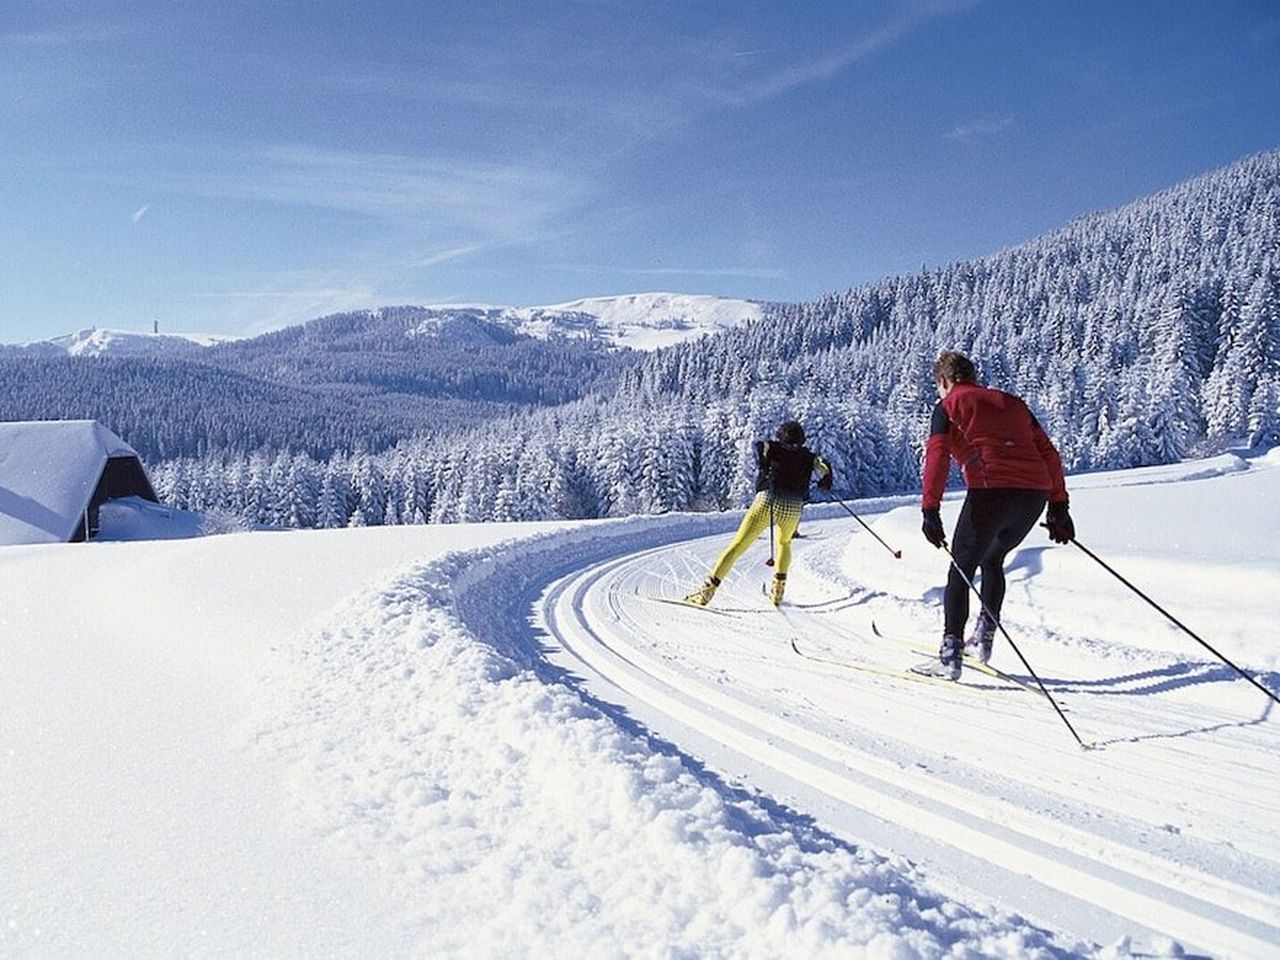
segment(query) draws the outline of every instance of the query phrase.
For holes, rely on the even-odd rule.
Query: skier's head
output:
[[[933,366],[933,374],[935,383],[939,385],[961,383],[976,383],[976,377],[974,363],[966,356],[956,351],[943,351]]]
[[[780,424],[776,432],[776,439],[781,442],[798,446],[803,445],[805,441],[805,432],[801,424],[793,419]]]

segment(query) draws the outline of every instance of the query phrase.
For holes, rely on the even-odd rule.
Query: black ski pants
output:
[[[972,582],[976,570],[981,570],[980,593],[983,604],[999,619],[1006,588],[1004,565],[1007,555],[1022,542],[1040,516],[1047,501],[1047,491],[1020,489],[976,489],[968,491],[952,537],[952,554],[955,564],[950,569],[944,597],[945,634],[963,638],[970,608],[970,590],[959,570]]]

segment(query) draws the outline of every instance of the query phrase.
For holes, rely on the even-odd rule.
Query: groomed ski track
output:
[[[1274,767],[1280,783],[1280,741],[1265,698],[1215,665],[1135,652],[1131,670],[1088,658],[1091,647],[1024,630],[1025,649],[1091,750],[1082,750],[1045,699],[969,669],[959,685],[894,676],[936,632],[936,601],[911,603],[863,589],[841,572],[840,555],[853,534],[847,521],[827,515],[804,523],[805,537],[796,542],[787,604],[775,611],[760,592],[770,573],[759,546],[745,556],[714,600],[719,615],[651,599],[678,596],[696,586],[725,542],[724,534],[599,559],[550,582],[533,609],[543,655],[575,684],[736,787],[757,791],[849,842],[907,856],[941,888],[967,904],[1016,913],[1084,940],[1105,944],[1130,934],[1136,947],[1166,937],[1213,956],[1254,957],[1280,955],[1280,839],[1268,799],[1239,796],[1233,769]],[[1182,783],[1190,776],[1203,784],[1198,808],[1158,810],[1161,781]],[[998,643],[994,662],[1014,675],[1023,673],[1013,654]],[[831,663],[797,657],[790,642],[797,637],[805,649]],[[889,638],[873,635],[871,620],[889,628]]]

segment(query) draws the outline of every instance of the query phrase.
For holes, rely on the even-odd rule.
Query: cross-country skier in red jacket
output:
[[[952,458],[957,461],[968,491],[953,534],[952,559],[944,596],[944,635],[939,650],[938,674],[954,680],[960,677],[965,628],[969,613],[969,587],[976,570],[980,569],[982,610],[969,641],[983,664],[989,659],[1005,593],[1004,560],[1024,540],[1048,502],[1047,523],[1051,540],[1065,544],[1075,537],[1059,453],[1025,403],[1017,396],[977,384],[973,362],[961,353],[943,352],[932,370],[940,398],[934,409],[925,452],[922,507],[924,536],[938,548],[947,544],[939,509]]]

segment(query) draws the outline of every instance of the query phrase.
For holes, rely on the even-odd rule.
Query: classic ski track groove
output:
[[[656,628],[651,617],[634,610],[635,595],[619,590],[618,573],[670,548],[658,548],[589,566],[553,584],[542,602],[544,619],[566,651],[599,676],[676,721],[713,737],[725,746],[852,807],[962,849],[982,851],[982,858],[1007,870],[1034,876],[1039,882],[1163,933],[1235,955],[1265,955],[1277,949],[1276,941],[1262,938],[1274,930],[1276,905],[1263,894],[1028,810],[944,781],[801,726],[664,663],[628,640],[627,633],[642,638]],[[592,623],[585,597],[605,590],[610,623]],[[866,676],[867,682],[897,684],[897,678]],[[792,656],[780,636],[779,663]],[[727,617],[769,616],[770,610],[757,613],[725,613]],[[708,628],[725,629],[720,617],[709,617]],[[946,695],[948,687],[935,683],[934,697]],[[686,615],[700,618],[705,611],[689,609]],[[1036,701],[1018,699],[1029,707]]]

